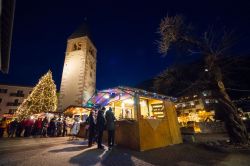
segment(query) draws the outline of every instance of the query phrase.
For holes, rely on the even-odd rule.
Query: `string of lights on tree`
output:
[[[42,112],[46,112],[50,111],[51,112],[56,111],[57,107],[57,103],[56,86],[52,78],[52,72],[49,70],[45,75],[40,78],[38,83],[37,84],[33,89],[31,93],[23,102],[18,108],[15,114],[20,119],[26,118],[34,114],[40,113]]]

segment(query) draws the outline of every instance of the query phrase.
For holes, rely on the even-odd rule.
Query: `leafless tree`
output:
[[[231,58],[228,53],[233,44],[236,42],[233,37],[233,32],[224,31],[220,33],[214,30],[215,28],[211,27],[206,31],[200,35],[194,32],[193,27],[185,22],[184,18],[180,14],[175,16],[166,16],[161,22],[159,28],[160,40],[158,41],[159,45],[159,52],[165,57],[171,47],[176,46],[187,54],[198,54],[203,57],[204,61],[204,72],[192,83],[187,87],[191,87],[195,84],[201,84],[206,85],[208,89],[212,86],[216,92],[216,96],[219,101],[218,107],[224,114],[225,118],[224,118],[229,137],[232,143],[243,144],[248,144],[249,142],[248,134],[245,126],[242,120],[237,111],[237,109],[231,100],[228,94],[224,85],[222,68],[225,67],[232,62]],[[164,73],[175,75],[167,78],[176,79],[180,79],[179,74],[170,71]],[[160,79],[164,78],[164,76],[160,77],[155,81],[156,85],[160,83]]]

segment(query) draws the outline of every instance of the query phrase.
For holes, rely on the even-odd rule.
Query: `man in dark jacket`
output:
[[[66,136],[67,136],[67,129],[68,125],[66,121],[66,118],[64,118],[63,123],[63,134],[62,132],[63,137]]]
[[[59,118],[56,125],[57,127],[57,135],[58,137],[62,135],[62,132],[63,124],[60,118]]]
[[[41,137],[47,137],[47,130],[49,122],[48,121],[47,117],[45,117],[42,122],[42,128]]]
[[[18,122],[16,118],[15,120],[10,123],[9,127],[10,127],[9,131],[8,135],[9,133],[8,137],[13,137],[16,132],[17,126],[18,126]]]
[[[23,130],[21,122],[19,121],[17,124],[16,134],[15,132],[16,137],[21,137],[22,130]]]
[[[110,106],[108,111],[106,111],[105,115],[106,123],[108,134],[108,143],[109,149],[113,148],[111,147],[114,146],[115,130],[115,121],[116,119],[112,111],[111,107]]]
[[[105,107],[102,108],[102,109],[98,111],[97,119],[97,123],[98,139],[98,149],[103,149],[104,147],[102,144],[103,130],[104,132],[105,126],[105,119],[103,114],[105,110]]]
[[[87,125],[89,125],[88,130],[88,146],[91,147],[93,142],[93,140],[95,136],[96,124],[95,125],[94,114],[96,112],[92,111],[91,111],[87,119],[86,120]]]
[[[55,118],[56,117],[52,118],[49,124],[50,132],[50,136],[52,137],[56,136],[56,119]]]

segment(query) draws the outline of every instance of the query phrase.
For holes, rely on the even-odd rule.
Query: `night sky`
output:
[[[163,58],[157,51],[157,45],[155,42],[159,37],[156,31],[161,19],[167,15],[182,14],[192,23],[199,26],[199,30],[206,29],[208,25],[216,23],[229,29],[233,29],[243,37],[242,42],[248,50],[244,50],[250,52],[249,42],[250,30],[250,2],[238,0],[237,1],[221,0],[214,1],[210,0],[204,1],[195,1],[187,0],[185,1],[169,0],[139,1],[135,0],[131,1],[127,0],[123,1],[71,0],[17,0],[14,23],[12,46],[10,68],[8,75],[0,74],[0,83],[34,86],[38,81],[38,79],[50,69],[52,70],[54,79],[59,91],[65,54],[67,39],[84,20],[86,17],[90,27],[91,34],[91,38],[97,49],[97,89],[102,89],[122,85],[133,86],[158,74],[168,66],[176,61],[172,52],[169,57]]]

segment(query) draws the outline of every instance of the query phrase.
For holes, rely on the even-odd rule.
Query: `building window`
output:
[[[11,102],[9,102],[5,105],[8,106],[13,106],[13,103]]]
[[[22,103],[18,103],[18,99],[15,99],[14,102],[9,102],[8,101],[7,106],[18,106]]]
[[[0,93],[7,93],[7,89],[0,89]]]
[[[74,43],[72,51],[81,50],[82,46],[82,43],[80,42],[76,43]]]
[[[92,79],[92,72],[90,72],[90,76]]]
[[[89,51],[89,52],[94,58],[94,49],[92,48],[90,48]]]
[[[18,94],[22,94],[24,92],[22,90],[18,90],[17,92]]]
[[[0,103],[2,103],[2,98],[0,98]]]
[[[17,90],[17,92],[15,93],[10,93],[10,96],[20,97],[24,97],[24,94],[22,90]]]

